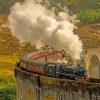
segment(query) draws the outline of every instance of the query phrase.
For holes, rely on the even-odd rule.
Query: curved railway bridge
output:
[[[57,78],[53,77],[45,76],[41,73],[44,73],[40,70],[43,70],[36,67],[38,66],[44,65],[45,62],[55,62],[60,63],[65,61],[65,59],[69,60],[66,58],[65,57],[65,53],[62,51],[54,50],[52,51],[40,51],[32,53],[27,53],[29,54],[25,55],[21,58],[21,62],[20,64],[18,63],[15,69],[15,73],[17,86],[17,100],[100,100],[100,79],[98,79],[90,78],[90,82],[81,82],[72,80]],[[27,65],[33,66],[31,65],[35,64],[35,68],[34,72],[31,72],[31,70],[25,70],[25,67],[29,66]],[[85,55],[84,53],[84,57],[86,56],[87,58],[87,52],[88,52],[87,50]],[[87,64],[82,61],[80,61],[80,63],[85,64]],[[35,73],[38,71],[39,74]],[[69,62],[71,62],[70,60]],[[86,69],[88,69],[87,67]]]

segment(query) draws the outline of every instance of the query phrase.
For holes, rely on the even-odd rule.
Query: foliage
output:
[[[0,53],[0,76],[13,76],[11,75],[15,76],[13,75],[14,73],[14,67],[16,63],[16,61],[17,63],[20,57],[13,55],[3,55],[5,54],[1,55]]]
[[[11,77],[7,77],[3,76],[5,77],[0,77],[0,100],[12,100],[16,100],[16,96],[15,83],[15,79]],[[2,98],[3,99],[1,99],[1,98]]]
[[[56,49],[54,46],[50,45],[45,45],[41,48],[44,50],[52,50]]]
[[[18,0],[0,0],[0,9],[1,7],[0,12],[3,13],[8,13],[10,9],[10,7]]]
[[[50,2],[54,4],[58,3],[59,4],[63,7],[67,6],[70,10],[76,13],[77,13],[78,17],[82,23],[93,23],[100,22],[99,18],[100,20],[100,0],[50,0]],[[0,11],[1,13],[5,13],[9,12],[10,8],[17,0],[0,0]]]
[[[79,18],[81,22],[88,23],[95,23],[100,22],[100,10],[99,9],[93,10],[95,9],[86,9],[84,10],[83,10],[77,13],[78,17]]]
[[[1,77],[0,78],[0,90],[10,87],[15,87],[15,78],[13,77],[3,76]]]
[[[100,0],[90,0],[90,2],[95,4],[96,6],[100,6]]]
[[[3,100],[16,100],[16,92],[15,87],[10,87],[8,88],[7,88],[0,90],[0,96],[2,99]]]
[[[37,50],[35,44],[33,47],[30,42],[25,42],[24,41],[23,46],[24,51],[22,52],[32,52]]]
[[[86,24],[97,23],[98,22],[99,24],[100,20],[100,0],[55,0],[55,2],[61,4],[62,8],[63,7],[67,6],[70,10],[77,14],[79,19],[81,22],[82,23],[88,23]]]

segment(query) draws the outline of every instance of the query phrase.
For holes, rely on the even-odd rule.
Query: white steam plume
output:
[[[78,36],[73,33],[73,31],[75,27],[76,26],[72,23],[74,18],[72,17],[74,16],[69,16],[68,12],[59,12],[57,16],[53,11],[48,10],[46,7],[45,7],[40,4],[35,3],[34,0],[26,0],[26,1],[22,3],[18,2],[11,8],[11,12],[8,19],[9,19],[9,26],[13,34],[14,35],[22,41],[27,41],[33,43],[31,44],[36,44],[37,47],[41,47],[43,44],[47,44],[56,46],[57,49],[63,49],[67,51],[68,50],[73,58],[78,59],[80,58],[80,55],[82,51],[82,42],[80,41]],[[74,21],[75,23],[75,20]]]

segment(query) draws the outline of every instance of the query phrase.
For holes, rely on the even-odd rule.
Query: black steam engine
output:
[[[73,67],[69,65],[65,64],[60,64],[50,63],[46,63],[44,67],[44,75],[49,76],[60,78],[64,78],[73,80],[86,79],[86,73],[84,68],[82,67]]]

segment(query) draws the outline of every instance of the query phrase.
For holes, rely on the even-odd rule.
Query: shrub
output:
[[[100,22],[100,10],[99,9],[93,10],[95,9],[84,9],[86,10],[82,10],[77,13],[78,17],[79,18],[81,22],[93,24],[92,23]]]
[[[1,79],[0,77],[0,100],[16,100],[16,93],[15,84],[15,80],[13,78],[9,77],[10,78],[6,77],[2,77]]]
[[[15,87],[10,87],[0,90],[0,97],[4,99],[2,100],[16,100],[16,92]]]

